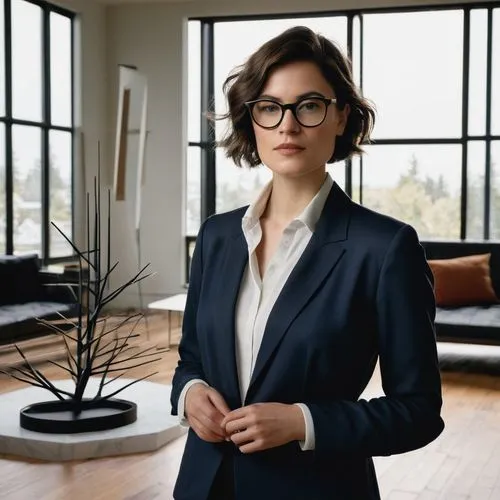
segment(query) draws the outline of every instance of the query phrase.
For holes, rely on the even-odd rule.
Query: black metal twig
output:
[[[68,288],[79,306],[74,319],[57,312],[59,320],[48,320],[37,318],[38,322],[49,329],[52,334],[61,335],[64,343],[66,365],[49,359],[48,363],[61,369],[71,376],[75,385],[74,393],[56,387],[41,371],[34,367],[20,347],[14,345],[23,362],[22,367],[14,367],[0,372],[22,382],[47,390],[61,400],[67,398],[72,401],[74,414],[81,412],[83,396],[91,376],[100,376],[99,388],[94,400],[99,401],[109,399],[130,386],[156,374],[157,372],[146,375],[105,396],[102,395],[103,388],[130,370],[162,360],[160,354],[169,351],[150,347],[143,349],[130,343],[131,340],[140,336],[136,331],[141,320],[145,317],[143,312],[126,316],[109,328],[107,315],[103,317],[103,309],[128,288],[155,274],[147,271],[150,264],[145,265],[128,280],[113,290],[109,290],[111,274],[117,267],[120,262],[111,263],[111,190],[107,190],[107,229],[106,264],[102,263],[102,245],[101,196],[100,191],[101,183],[100,144],[99,147],[97,178],[94,178],[94,199],[92,205],[93,213],[91,218],[90,194],[86,193],[86,219],[85,250],[78,249],[76,244],[55,224],[50,222],[56,230],[72,248],[78,261],[78,282],[61,282],[44,285],[64,287]],[[125,335],[121,335],[120,331],[125,328],[129,329]],[[84,290],[88,299],[84,307]],[[114,340],[108,337],[115,332]],[[91,231],[91,221],[94,225]]]
[[[157,374],[159,372],[154,372],[132,381],[121,388],[112,393],[101,398],[102,400],[106,400],[109,399],[118,394],[127,388],[135,384],[153,376]]]

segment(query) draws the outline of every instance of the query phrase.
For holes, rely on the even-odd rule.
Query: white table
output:
[[[164,299],[158,300],[147,305],[149,309],[163,310],[168,312],[168,347],[169,349],[171,345],[171,312],[178,312],[183,314],[185,309],[186,303],[187,293],[180,293],[182,294],[177,294]]]

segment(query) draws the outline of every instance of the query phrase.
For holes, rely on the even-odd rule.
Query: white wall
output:
[[[158,274],[146,280],[143,285],[145,303],[181,291],[183,243],[183,238],[181,233],[183,184],[182,179],[183,152],[182,117],[182,70],[183,64],[182,41],[182,21],[170,22],[170,7],[156,4],[149,6],[129,6],[108,8],[107,25],[108,95],[108,121],[115,127],[116,119],[118,80],[118,63],[134,65],[148,78],[148,133],[146,147],[146,179],[143,191],[141,235],[142,263],[151,263],[151,270]],[[117,202],[113,215],[112,251],[115,259],[120,262],[111,285],[116,286],[131,278],[138,268],[133,221],[127,220],[123,202]],[[133,287],[113,302],[116,306],[137,305],[137,287]],[[114,137],[109,150],[114,151]]]
[[[147,75],[149,84],[149,115],[146,169],[147,179],[143,194],[142,261],[150,263],[157,276],[146,280],[143,286],[145,302],[181,291],[183,274],[183,187],[186,140],[184,123],[186,118],[186,85],[185,21],[190,17],[314,11],[368,7],[419,5],[422,1],[408,1],[404,3],[392,0],[310,0],[306,3],[302,0],[254,0],[250,2],[201,0],[185,3],[153,3],[149,4],[109,6],[107,10],[106,38],[108,79],[108,122],[113,128],[116,118],[117,65],[121,63],[134,64]],[[121,269],[117,275],[120,281],[130,277],[136,268],[132,237],[123,218],[122,210],[118,210],[115,224],[120,227],[120,232],[115,231],[112,241],[114,252],[119,254]],[[121,304],[137,304],[137,298],[134,290],[122,298]],[[437,0],[429,3],[443,4],[446,0]]]
[[[106,36],[105,31],[105,20],[106,10],[104,5],[86,0],[54,0],[50,2],[65,8],[77,14],[75,26],[76,41],[75,48],[76,52],[75,65],[75,94],[77,98],[76,105],[75,124],[77,129],[75,177],[75,209],[75,239],[81,246],[84,233],[84,206],[85,192],[93,183],[93,179],[97,171],[97,142],[101,140],[101,151],[104,164],[106,163],[107,145],[105,138],[107,122],[106,93],[106,75],[107,69],[105,55]]]

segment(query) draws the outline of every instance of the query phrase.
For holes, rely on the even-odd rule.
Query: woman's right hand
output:
[[[197,383],[188,389],[185,399],[185,415],[191,427],[200,438],[209,442],[219,442],[227,440],[226,430],[222,428],[221,423],[230,410],[223,398],[216,390],[201,383]]]

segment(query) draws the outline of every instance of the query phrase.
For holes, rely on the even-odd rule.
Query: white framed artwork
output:
[[[115,201],[125,201],[132,210],[136,230],[140,227],[141,207],[141,193],[145,178],[145,155],[147,135],[147,78],[136,69],[132,67],[121,65],[119,71],[118,106],[116,128],[116,135],[113,180],[113,192]]]

